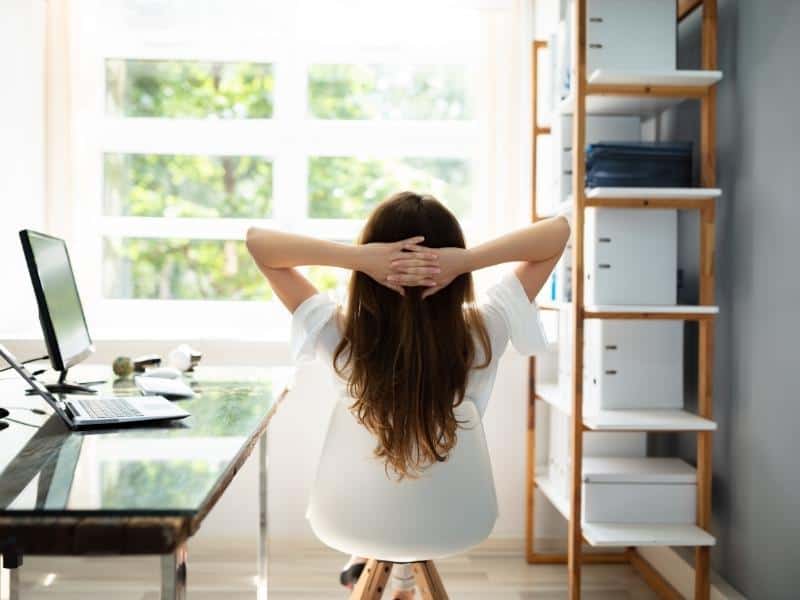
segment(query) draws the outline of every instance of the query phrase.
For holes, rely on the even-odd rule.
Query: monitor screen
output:
[[[65,242],[61,239],[30,231],[23,231],[21,235],[32,280],[38,303],[44,332],[54,369],[63,370],[82,360],[93,351],[92,343],[88,330]]]

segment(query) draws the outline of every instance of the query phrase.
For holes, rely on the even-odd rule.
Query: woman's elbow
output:
[[[264,262],[259,258],[263,259],[262,252],[264,244],[266,231],[255,227],[248,227],[245,238],[245,244],[252,257],[258,262]]]

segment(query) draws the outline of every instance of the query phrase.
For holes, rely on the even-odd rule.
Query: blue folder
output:
[[[692,142],[604,142],[588,145],[586,155],[586,187],[692,187]]]

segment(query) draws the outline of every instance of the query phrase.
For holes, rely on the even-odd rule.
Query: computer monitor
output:
[[[38,307],[40,321],[52,368],[60,372],[59,383],[46,386],[53,393],[94,392],[91,388],[66,382],[67,370],[82,361],[95,351],[88,329],[65,242],[61,239],[29,230],[23,230],[19,233]]]

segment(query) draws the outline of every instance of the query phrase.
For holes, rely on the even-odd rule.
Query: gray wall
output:
[[[721,311],[716,333],[715,416],[720,428],[714,439],[714,529],[719,541],[712,555],[714,568],[750,599],[798,598],[800,526],[800,398],[798,341],[800,337],[800,284],[798,280],[800,193],[800,3],[796,0],[721,0],[719,8],[719,62],[725,76],[718,93],[718,183],[724,194],[718,202],[717,298]],[[679,262],[687,278],[681,301],[695,301],[698,241],[697,216],[688,213],[681,215]],[[661,119],[661,132],[674,139],[697,139],[698,123],[697,103],[688,102]],[[679,68],[699,68],[699,12],[680,26]],[[670,449],[693,461],[695,454],[694,435],[666,441]],[[690,325],[687,329],[687,370],[695,377],[696,333]]]

